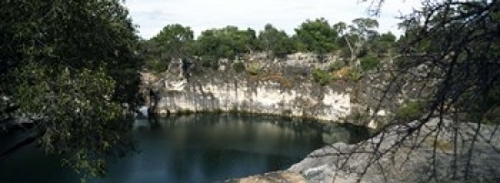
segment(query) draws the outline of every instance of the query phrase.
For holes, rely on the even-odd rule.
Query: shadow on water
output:
[[[133,132],[140,152],[125,157],[111,164],[108,175],[101,179],[91,180],[94,182],[210,182],[272,171],[281,169],[285,169],[304,158],[310,152],[327,144],[338,142],[356,142],[365,138],[359,134],[367,135],[366,129],[352,126],[338,125],[322,125],[311,122],[291,122],[281,118],[265,116],[226,114],[191,114],[193,115],[174,116],[152,120],[142,119],[136,120]],[[55,157],[47,157],[32,145],[20,150],[6,159],[0,160],[0,182],[77,182],[78,178],[71,172],[59,167],[59,159]]]

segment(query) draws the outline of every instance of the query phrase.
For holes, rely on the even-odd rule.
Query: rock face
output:
[[[289,170],[303,175],[308,182],[356,182],[360,179],[360,182],[464,182],[466,176],[469,182],[500,182],[500,170],[497,165],[500,160],[500,154],[498,150],[500,146],[500,135],[495,132],[497,127],[491,126],[482,126],[478,131],[478,124],[462,123],[457,124],[447,120],[440,122],[436,118],[422,126],[420,131],[407,136],[409,128],[419,124],[415,122],[409,125],[393,127],[374,137],[359,144],[349,145],[342,143],[337,143],[314,151],[302,161],[292,166]],[[456,133],[457,143],[453,142]]]
[[[189,111],[242,111],[252,113],[258,113],[279,115],[295,117],[313,117],[322,120],[331,120],[335,121],[350,114],[351,110],[350,95],[344,92],[335,91],[329,88],[325,88],[320,93],[317,87],[308,83],[304,83],[299,87],[292,89],[283,89],[279,83],[269,82],[263,82],[249,83],[244,80],[223,81],[213,78],[203,83],[180,81],[165,81],[165,91],[161,93],[161,97],[157,105],[158,113],[162,114],[169,113],[175,113]]]
[[[306,183],[306,181],[302,175],[294,172],[288,171],[277,171],[279,172],[274,172],[268,173],[261,175],[257,175],[239,179],[228,180],[223,182],[230,183]]]
[[[217,71],[209,69],[198,70],[187,74],[182,68],[180,63],[171,64],[168,71],[160,75],[153,76],[149,74],[144,74],[143,79],[148,87],[156,91],[156,102],[155,113],[162,114],[193,112],[227,112],[236,111],[249,113],[270,114],[290,117],[307,118],[330,121],[344,122],[347,117],[360,111],[373,113],[373,108],[379,101],[376,97],[381,95],[379,90],[374,89],[378,82],[383,83],[371,76],[366,78],[361,82],[355,82],[341,79],[334,81],[326,86],[322,86],[313,80],[311,74],[313,69],[328,67],[334,60],[325,61],[316,60],[309,56],[293,55],[288,59],[282,61],[250,58],[245,61],[247,70],[239,73],[233,69],[233,63],[221,63]],[[360,124],[360,120],[350,121],[350,123],[376,128],[377,124]],[[389,114],[382,109],[374,115],[383,117]],[[250,74],[249,69],[256,73]]]

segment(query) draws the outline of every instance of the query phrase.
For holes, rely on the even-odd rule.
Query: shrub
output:
[[[363,78],[363,73],[358,69],[351,69],[349,73],[348,74],[349,80],[356,82],[360,80],[361,80],[362,76]]]
[[[242,62],[236,62],[232,64],[232,66],[235,71],[235,72],[240,73],[244,71],[245,71],[246,67],[245,66]]]
[[[254,76],[259,75],[260,66],[257,64],[250,64],[252,65],[248,65],[250,66],[246,68],[246,69],[249,74]]]
[[[421,101],[417,101],[413,102],[410,102],[405,104],[399,108],[396,112],[396,118],[399,120],[410,121],[418,119],[422,116],[424,115],[424,113],[425,103]]]
[[[201,60],[202,66],[208,68],[218,69],[219,65],[218,63],[218,59],[214,57],[202,57]]]
[[[371,70],[376,68],[380,65],[380,61],[377,57],[369,55],[369,56],[364,57],[360,59],[361,68],[364,72],[365,71]]]
[[[339,61],[334,61],[336,62],[331,63],[329,67],[329,71],[336,71],[341,69],[345,66],[343,62]]]
[[[319,84],[323,86],[330,83],[333,79],[333,76],[329,73],[320,69],[317,68],[313,70],[312,74],[314,81],[319,83]]]
[[[148,71],[152,71],[153,73],[157,73],[162,72],[166,70],[168,65],[170,63],[166,61],[162,61],[157,59],[150,59],[145,61],[145,67]]]

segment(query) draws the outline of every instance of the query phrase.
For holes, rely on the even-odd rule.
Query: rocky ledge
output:
[[[278,183],[276,182],[283,183],[306,183],[306,179],[300,174],[295,172],[289,171],[278,171],[276,172],[272,172],[261,175],[257,175],[239,179],[228,180],[224,182],[231,183]]]
[[[311,153],[302,161],[292,166],[286,171],[267,174],[245,178],[243,182],[266,182],[261,180],[278,180],[269,182],[309,182],[318,183],[333,182],[337,183],[368,182],[452,182],[500,182],[500,169],[497,164],[500,160],[500,136],[497,131],[498,126],[487,126],[470,123],[454,123],[449,120],[434,119],[422,125],[418,122],[414,122],[407,125],[394,126],[385,130],[369,140],[356,144],[349,145],[344,143],[337,143],[317,150]],[[294,179],[290,179],[286,175],[293,175]]]

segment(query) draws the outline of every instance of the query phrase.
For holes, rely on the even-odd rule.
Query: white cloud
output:
[[[135,24],[139,25],[140,35],[144,38],[149,38],[155,35],[165,26],[169,24],[178,23],[190,27],[198,34],[205,29],[223,27],[229,25],[233,25],[243,28],[251,27],[256,30],[261,30],[266,23],[270,23],[279,29],[283,29],[293,35],[293,29],[306,20],[322,17],[326,18],[331,23],[335,23],[340,21],[349,22],[355,18],[366,17],[369,3],[357,3],[357,0],[264,0],[153,0],[128,0],[125,4],[128,8]],[[399,16],[399,11],[403,13],[408,13],[412,7],[416,7],[419,3],[419,1],[388,0],[383,6],[382,13],[378,19],[380,26],[379,30],[383,32],[390,31],[398,33],[396,25],[399,21],[393,17]]]

